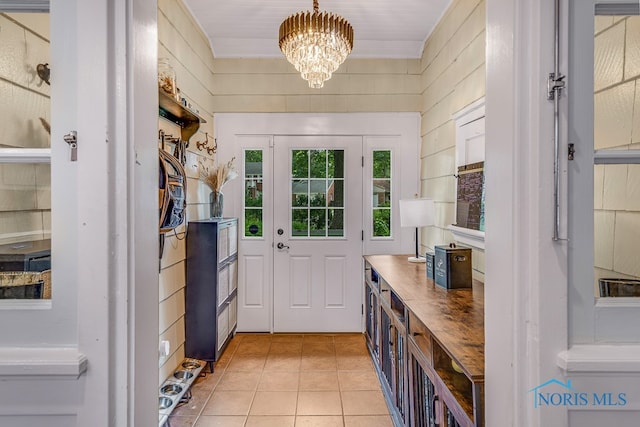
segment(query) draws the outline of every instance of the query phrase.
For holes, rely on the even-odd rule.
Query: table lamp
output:
[[[400,218],[400,223],[401,227],[416,227],[415,248],[415,257],[409,257],[408,262],[426,262],[425,258],[419,256],[419,227],[429,226],[435,224],[435,205],[433,199],[421,198],[414,199],[399,200]]]

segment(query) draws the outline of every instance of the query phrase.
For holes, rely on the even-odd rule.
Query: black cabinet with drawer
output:
[[[233,218],[198,220],[188,223],[187,241],[185,306],[185,356],[209,362],[210,370],[213,371],[213,362],[217,361],[230,339],[235,333],[237,317],[237,219]]]

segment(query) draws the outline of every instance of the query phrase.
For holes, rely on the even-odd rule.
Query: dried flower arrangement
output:
[[[199,178],[213,191],[220,192],[223,186],[229,181],[239,176],[234,166],[235,156],[231,160],[221,165],[214,166],[210,168],[200,164],[199,171]]]

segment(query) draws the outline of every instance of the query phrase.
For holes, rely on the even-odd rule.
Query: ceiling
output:
[[[320,11],[332,12],[341,16],[350,22],[354,29],[354,48],[351,56],[362,58],[421,58],[424,42],[452,0],[319,0]],[[313,0],[184,0],[209,38],[215,58],[239,58],[278,57],[282,55],[278,47],[278,32],[281,22],[287,17],[298,12],[313,10]]]

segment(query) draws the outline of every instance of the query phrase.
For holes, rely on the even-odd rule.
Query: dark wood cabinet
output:
[[[409,340],[408,349],[410,392],[409,410],[411,417],[412,425],[428,427],[436,427],[438,417],[436,411],[439,397],[436,376],[424,354],[416,345],[413,340]]]
[[[384,279],[378,276],[368,263],[365,263],[366,335],[368,347],[380,374],[383,389],[393,406],[392,416],[395,424],[408,425],[408,404],[407,400],[408,390],[406,356],[407,342],[406,315],[404,306]]]
[[[383,385],[383,390],[392,406],[392,417],[396,426],[443,427],[484,427],[484,370],[483,285],[475,281],[473,289],[447,290],[437,287],[431,279],[427,279],[424,265],[409,264],[404,256],[365,256],[366,335],[369,348]]]
[[[186,254],[185,325],[185,356],[209,362],[210,370],[213,371],[213,362],[217,361],[236,329],[237,317],[237,218],[232,218],[192,221],[188,223]]]

